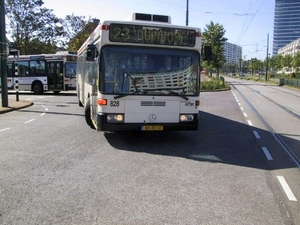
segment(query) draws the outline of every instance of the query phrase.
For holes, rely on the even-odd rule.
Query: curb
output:
[[[2,114],[17,110],[23,109],[31,106],[35,104],[32,102],[28,102],[27,104],[17,107],[2,107],[0,110],[0,114]]]

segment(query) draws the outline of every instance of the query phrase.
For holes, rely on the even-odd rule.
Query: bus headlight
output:
[[[124,122],[124,118],[123,114],[107,114],[107,122],[110,123],[122,123]]]
[[[180,116],[180,122],[190,122],[194,120],[194,115],[190,114],[183,114],[181,115]]]

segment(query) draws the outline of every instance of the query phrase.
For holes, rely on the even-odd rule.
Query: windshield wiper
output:
[[[147,91],[142,91],[136,92],[137,91],[134,92],[121,94],[114,97],[114,99],[116,99],[128,96],[128,95],[137,94],[147,94]]]
[[[146,89],[148,90],[144,92],[148,93],[146,92],[149,91],[160,91],[164,91],[162,90],[168,91],[168,94],[181,97],[182,98],[186,100],[189,100],[189,98],[184,95],[177,92],[172,91],[171,89],[165,88],[161,88],[157,89]]]
[[[125,72],[124,72],[123,76],[126,78],[129,77],[132,81],[135,91],[135,93],[140,93],[140,91],[137,87],[136,84],[137,80],[142,79],[138,77],[132,77],[129,73]]]
[[[189,98],[184,95],[178,93],[171,90],[168,90],[169,94],[173,95],[178,96],[186,100],[189,100]]]
[[[113,99],[117,99],[128,96],[130,94],[121,94],[113,97],[115,98]]]

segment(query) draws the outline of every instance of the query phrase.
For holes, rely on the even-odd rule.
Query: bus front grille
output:
[[[141,101],[141,106],[166,106],[166,102],[158,101]]]

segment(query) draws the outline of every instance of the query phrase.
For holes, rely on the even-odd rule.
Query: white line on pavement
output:
[[[262,149],[264,153],[268,160],[273,160],[273,159],[271,155],[266,147],[262,147]]]
[[[249,120],[247,120],[248,124],[251,126],[253,126],[252,122]]]
[[[283,176],[277,176],[277,178],[279,181],[287,196],[290,201],[297,201],[297,200],[290,188],[285,179]]]
[[[1,129],[0,132],[5,131],[10,129],[12,128],[3,128],[5,129]]]
[[[253,131],[254,134],[257,139],[260,139],[260,137],[257,131]]]
[[[23,123],[25,124],[29,123],[35,120],[36,119],[33,119],[29,120]]]

